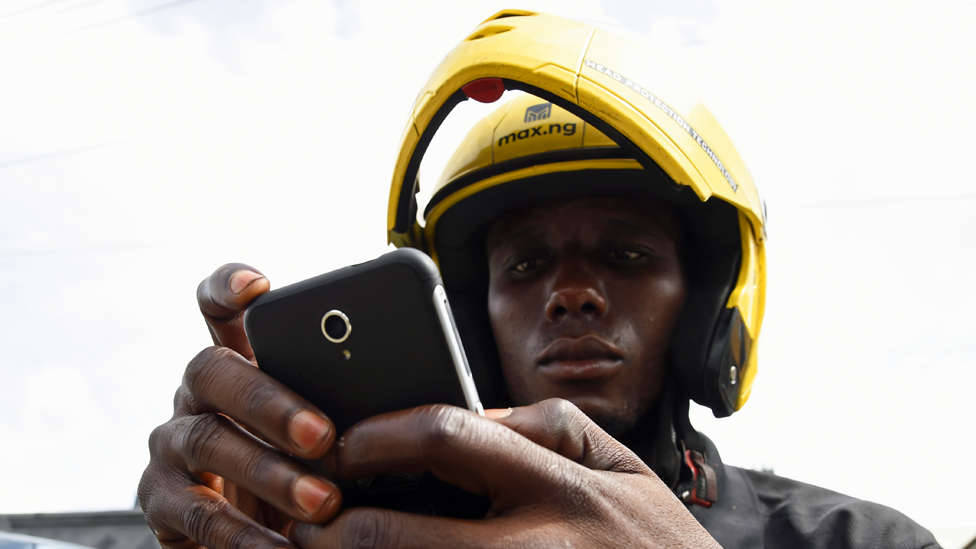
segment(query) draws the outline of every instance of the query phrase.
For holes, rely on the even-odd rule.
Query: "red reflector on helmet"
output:
[[[462,91],[470,98],[482,103],[492,103],[498,100],[502,95],[505,90],[504,82],[499,78],[483,78],[469,83],[462,87]]]

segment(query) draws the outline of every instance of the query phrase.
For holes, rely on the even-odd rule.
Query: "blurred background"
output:
[[[768,294],[758,376],[749,405],[729,419],[715,420],[704,408],[693,411],[693,422],[715,441],[727,463],[774,472],[897,508],[933,531],[946,548],[961,547],[976,534],[976,476],[965,473],[976,455],[976,361],[972,356],[976,231],[974,171],[976,0],[778,2],[774,0],[580,0],[501,2],[298,0],[3,0],[0,4],[0,448],[0,515],[132,509],[151,429],[168,419],[185,364],[211,341],[195,304],[196,283],[226,261],[244,261],[264,271],[276,287],[386,252],[386,201],[396,148],[414,97],[438,61],[479,22],[505,7],[543,11],[615,28],[656,51],[704,95],[747,161],[769,206]],[[429,185],[467,124],[488,111],[466,103],[451,117],[421,173]]]

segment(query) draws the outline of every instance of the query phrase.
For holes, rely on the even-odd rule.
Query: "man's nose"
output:
[[[582,316],[601,317],[607,313],[607,301],[597,279],[592,273],[574,272],[566,272],[568,269],[559,269],[548,299],[546,305],[546,316],[551,321],[557,321],[565,317]]]

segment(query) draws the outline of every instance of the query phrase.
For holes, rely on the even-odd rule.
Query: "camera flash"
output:
[[[343,350],[342,352],[345,359],[348,360],[351,358],[351,354],[350,351],[346,350]]]

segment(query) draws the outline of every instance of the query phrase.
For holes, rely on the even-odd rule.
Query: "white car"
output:
[[[36,537],[6,532],[0,532],[0,549],[93,549],[93,548],[76,544]]]

